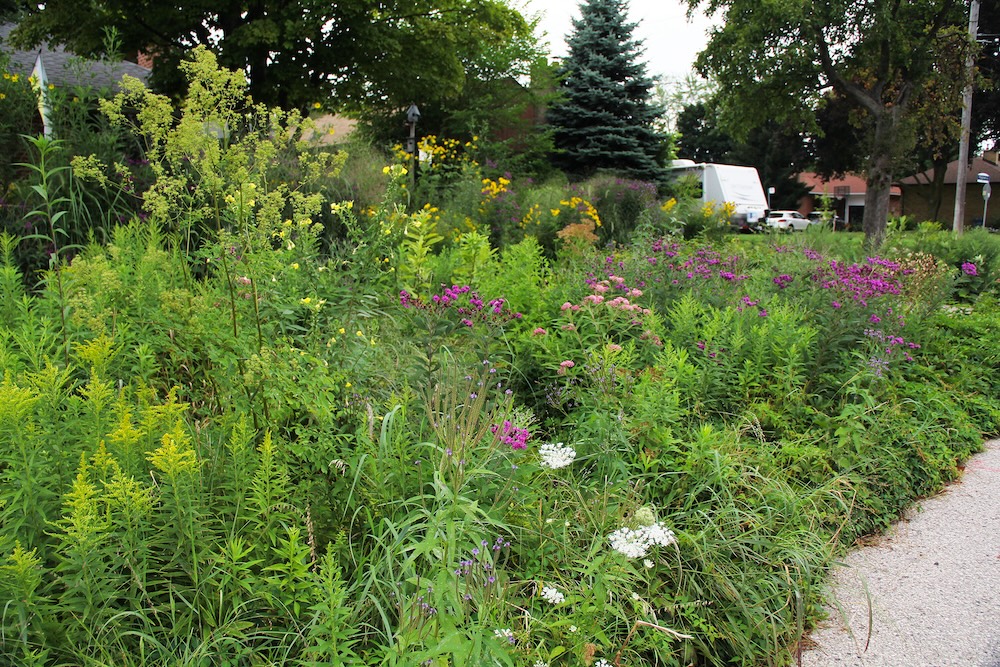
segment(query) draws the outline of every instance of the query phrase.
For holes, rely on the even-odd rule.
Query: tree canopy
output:
[[[101,52],[106,27],[116,27],[124,53],[147,53],[154,57],[152,84],[159,91],[177,94],[184,88],[177,65],[198,44],[214,50],[222,66],[245,71],[254,100],[272,105],[303,108],[331,100],[344,107],[403,106],[414,100],[438,100],[456,96],[463,90],[467,61],[531,29],[520,13],[503,0],[349,0],[341,3],[312,0],[198,0],[180,5],[152,0],[45,0],[24,17],[16,36],[25,47],[47,41],[62,43],[79,55],[92,56]]]
[[[658,182],[663,176],[663,164],[668,148],[667,138],[656,130],[656,122],[663,109],[652,102],[653,81],[647,75],[640,42],[631,36],[636,24],[626,21],[627,3],[623,0],[587,0],[580,5],[581,17],[573,20],[573,30],[567,39],[569,53],[560,70],[562,99],[549,108],[548,119],[554,131],[554,163],[569,174],[586,176],[600,170],[614,171],[638,179]]]
[[[953,62],[955,48],[969,48],[968,40],[955,42],[956,29],[963,25],[965,5],[959,0],[787,0],[763,3],[758,0],[686,0],[690,8],[705,6],[708,10],[722,12],[726,22],[713,33],[696,66],[717,79],[731,125],[745,131],[770,119],[815,122],[815,109],[825,90],[832,88],[863,110],[867,130],[860,151],[864,154],[867,188],[863,226],[869,248],[880,245],[885,233],[891,184],[897,159],[911,150],[917,140],[915,100],[935,83],[960,79],[961,72],[947,71],[947,62]]]

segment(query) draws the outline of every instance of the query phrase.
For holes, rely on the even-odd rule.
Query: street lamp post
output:
[[[407,142],[407,151],[410,155],[410,170],[411,198],[415,187],[417,146],[416,143],[416,124],[420,117],[420,112],[418,108],[415,104],[411,104],[406,113],[406,118],[409,129],[409,136]]]

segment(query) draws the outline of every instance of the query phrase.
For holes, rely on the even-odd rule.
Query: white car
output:
[[[768,213],[766,220],[767,227],[784,231],[802,231],[812,224],[810,220],[797,211],[785,210],[773,210]]]

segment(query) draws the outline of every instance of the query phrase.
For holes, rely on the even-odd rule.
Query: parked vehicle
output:
[[[815,211],[808,214],[808,219],[815,224],[832,225],[833,229],[837,231],[845,230],[847,228],[844,219],[835,214]]]
[[[803,231],[813,223],[812,221],[797,211],[783,210],[768,211],[766,222],[767,227],[783,231]]]
[[[767,207],[767,200],[757,171],[754,167],[704,163],[698,164],[690,160],[674,160],[672,167],[673,175],[695,174],[702,184],[702,203],[712,203],[719,208],[727,202],[735,206],[735,211],[730,220],[730,225],[735,231],[748,232],[760,231]]]

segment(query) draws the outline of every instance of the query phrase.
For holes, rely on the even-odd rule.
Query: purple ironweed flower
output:
[[[975,264],[968,262],[964,262],[961,266],[962,272],[969,276],[978,276],[977,268]]]

